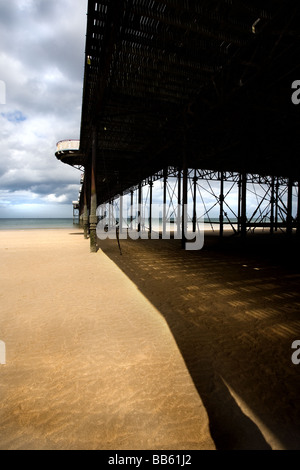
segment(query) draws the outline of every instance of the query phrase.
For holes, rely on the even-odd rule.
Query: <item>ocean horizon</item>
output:
[[[42,229],[70,229],[79,226],[78,219],[68,218],[27,218],[0,218],[0,230],[19,230]],[[152,226],[154,230],[159,230],[162,226],[162,220],[158,219],[152,219]],[[214,218],[206,219],[205,217],[204,222],[206,226],[212,224],[214,225],[219,223],[219,218]],[[229,221],[224,219],[224,225],[235,224],[237,223],[236,218]],[[128,218],[127,225],[130,226],[130,221]],[[133,224],[134,225],[138,222],[134,221]],[[173,224],[169,222],[171,228]],[[191,221],[189,221],[189,226],[191,225]],[[144,220],[148,222],[147,218]]]
[[[19,230],[42,229],[59,229],[72,228],[78,225],[73,220],[73,218],[0,218],[0,230]]]

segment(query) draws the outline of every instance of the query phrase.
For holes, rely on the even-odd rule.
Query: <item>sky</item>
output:
[[[73,217],[72,201],[77,199],[80,186],[80,171],[58,161],[55,156],[56,144],[59,140],[80,138],[81,114],[86,26],[87,0],[0,0],[0,217]]]

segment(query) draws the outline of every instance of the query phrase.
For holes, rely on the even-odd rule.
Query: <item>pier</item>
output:
[[[63,141],[58,143],[56,157],[65,163],[82,169],[85,176],[79,200],[80,216],[90,235],[91,251],[96,251],[97,206],[117,200],[120,196],[137,192],[137,200],[143,204],[141,188],[152,185],[159,178],[163,181],[165,200],[169,177],[177,178],[177,188],[173,195],[179,204],[187,204],[191,196],[192,202],[186,216],[181,213],[181,225],[185,224],[185,217],[193,219],[195,227],[197,217],[210,216],[210,208],[206,204],[203,183],[219,182],[218,192],[212,188],[211,193],[219,212],[219,230],[222,237],[224,224],[234,218],[238,219],[236,232],[242,237],[257,227],[268,227],[270,231],[283,230],[290,234],[295,230],[299,231],[299,143],[297,135],[300,123],[297,95],[297,77],[300,73],[298,57],[300,52],[296,37],[299,15],[296,1],[287,5],[265,1],[248,5],[243,2],[209,2],[153,1],[150,6],[145,0],[108,2],[89,1],[88,5],[85,66],[80,140],[76,141]],[[228,202],[228,196],[232,194],[227,182],[232,184],[237,196],[237,203]],[[195,209],[199,200],[205,204],[204,214],[197,214]],[[257,207],[248,209],[249,194],[255,197]],[[254,191],[260,185],[260,195]]]

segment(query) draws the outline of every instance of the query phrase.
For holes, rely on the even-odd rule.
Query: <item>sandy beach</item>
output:
[[[209,449],[300,449],[299,365],[291,363],[291,343],[300,337],[300,270],[296,246],[268,236],[258,242],[254,236],[245,243],[227,236],[221,244],[213,233],[205,237],[204,248],[198,252],[182,251],[178,240],[121,240],[122,257],[115,240],[101,240],[97,254],[89,254],[89,240],[84,240],[81,229],[58,230],[2,231],[0,237],[1,282],[0,287],[1,314],[0,319],[0,339],[6,343],[6,365],[0,365],[0,449],[158,449],[194,450]]]
[[[97,254],[89,254],[89,241],[83,239],[82,230],[62,230],[0,231],[1,280],[0,285],[1,314],[0,319],[0,339],[6,344],[6,365],[0,365],[0,450],[42,450],[177,449],[214,449],[215,445],[210,435],[208,416],[174,338],[165,319],[129,278],[100,249]]]

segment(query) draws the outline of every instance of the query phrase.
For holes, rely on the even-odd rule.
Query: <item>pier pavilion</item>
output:
[[[207,182],[219,214],[219,230],[222,237],[224,222],[237,219],[237,226],[232,229],[243,238],[249,230],[261,226],[273,231],[280,229],[290,234],[295,230],[299,233],[300,171],[299,157],[300,101],[300,43],[299,38],[300,8],[297,0],[253,0],[249,2],[242,0],[113,0],[98,1],[88,0],[85,64],[80,141],[63,141],[57,145],[56,158],[85,172],[78,205],[86,233],[90,233],[91,251],[96,251],[97,206],[116,200],[122,195],[137,193],[137,202],[142,203],[142,188],[148,186],[150,206],[153,183],[161,178],[163,186],[163,202],[167,201],[168,181],[173,177],[177,183],[171,195],[183,206],[192,198],[192,219],[194,226],[197,220],[197,198],[203,199],[203,181]],[[257,204],[250,214],[247,204],[249,195],[254,192]],[[227,197],[236,188],[237,200],[235,208]],[[210,207],[205,207],[204,216],[209,217]],[[182,212],[181,223],[186,223]],[[256,194],[254,187],[261,187]]]

